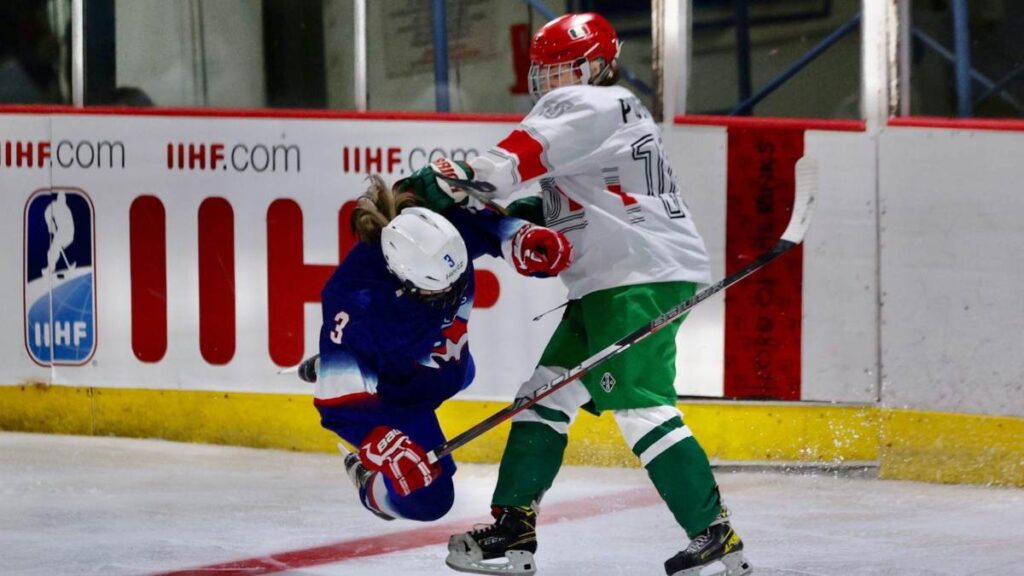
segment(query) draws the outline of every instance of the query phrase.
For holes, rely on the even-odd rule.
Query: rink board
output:
[[[33,386],[0,387],[0,429],[71,434],[160,438],[171,440],[323,452],[335,452],[336,436],[320,427],[318,415],[309,396],[299,395],[195,391],[169,391],[138,389],[85,388]],[[711,458],[734,461],[868,462],[878,460],[875,432],[878,417],[872,407],[807,404],[694,401],[680,403],[678,407]],[[566,459],[572,463],[605,466],[637,466],[637,458],[626,446],[610,413],[599,418],[583,412],[573,425]],[[437,411],[447,436],[455,435],[505,407],[506,403],[451,400]],[[461,461],[498,462],[509,431],[507,422],[456,452]]]
[[[1024,486],[1024,419],[979,415],[954,414],[860,406],[843,406],[814,403],[769,403],[693,401],[678,404],[686,422],[713,461],[772,463],[778,464],[812,462],[841,466],[878,462],[881,478],[950,483],[968,483]],[[0,429],[65,434],[140,437],[304,451],[335,452],[335,436],[321,428],[310,396],[299,395],[85,388],[36,386],[0,387]],[[584,412],[572,426],[565,460],[568,464],[636,467],[638,460],[625,445],[613,419],[607,413],[598,419]],[[501,402],[455,401],[447,402],[437,413],[449,437],[466,429],[506,406]],[[509,431],[507,422],[455,452],[459,462],[495,462],[499,460]]]
[[[501,138],[513,126],[509,117],[360,114],[156,110],[134,115],[25,109],[0,115],[0,168],[4,193],[0,224],[1,296],[7,301],[0,333],[0,426],[11,429],[141,436],[329,451],[333,440],[318,427],[307,385],[276,370],[316,351],[319,285],[352,243],[342,224],[369,171],[396,180],[436,156],[471,157]],[[994,132],[969,126],[891,127],[869,136],[861,123],[683,117],[663,135],[683,193],[708,246],[715,277],[721,277],[774,241],[774,227],[786,222],[793,163],[801,154],[815,157],[822,169],[817,211],[804,245],[781,264],[694,310],[680,331],[677,388],[681,395],[799,400],[872,406],[834,415],[811,404],[788,411],[770,405],[686,404],[687,417],[714,458],[742,460],[880,460],[884,476],[1020,484],[1021,355],[1015,354],[1024,315],[1014,298],[1021,270],[1006,265],[1024,251],[1015,223],[1024,217],[1024,205],[1015,201],[1016,158],[1024,151],[1020,130]],[[504,404],[529,372],[559,315],[532,322],[525,320],[564,301],[560,282],[522,279],[498,260],[479,261],[477,308],[470,323],[478,372],[476,383],[441,415],[448,432],[460,431]],[[570,457],[614,465],[632,462],[610,421],[581,417]],[[66,197],[78,235],[58,250],[46,244],[48,219]],[[463,451],[469,461],[494,461],[504,440],[501,432]],[[936,446],[958,446],[960,426],[969,425],[993,450],[956,449],[938,454]],[[905,434],[916,418],[936,412],[927,420],[936,436]],[[920,230],[934,228],[947,232],[920,243]],[[963,421],[944,413],[971,413]]]
[[[159,111],[143,115],[106,113],[0,114],[0,172],[4,177],[0,267],[23,271],[0,280],[0,298],[25,305],[4,310],[0,342],[0,383],[43,382],[61,385],[239,392],[309,393],[309,385],[275,372],[315,352],[320,321],[318,288],[354,240],[345,225],[352,202],[364,189],[369,171],[394,181],[439,156],[467,158],[480,154],[515,126],[508,117],[456,117],[456,121],[436,121],[438,116]],[[681,395],[873,403],[877,398],[877,348],[871,311],[876,304],[874,244],[859,228],[873,221],[873,145],[856,123],[810,125],[811,129],[785,123],[751,127],[678,125],[664,136],[683,196],[707,243],[716,278],[767,249],[788,220],[794,162],[803,151],[822,160],[824,201],[806,244],[729,296],[712,298],[693,311],[680,331],[676,388]],[[564,302],[565,289],[559,281],[522,278],[501,261],[486,257],[477,262],[478,295],[470,326],[478,373],[468,399],[504,400],[525,380],[560,314],[549,314],[536,323],[528,320]],[[90,238],[73,238],[68,250],[89,239],[95,251],[91,271],[95,316],[81,326],[56,315],[48,322],[27,313],[30,308],[46,313],[45,279],[37,269],[51,265],[60,277],[75,259],[62,254],[49,264],[45,232],[30,243],[28,230],[47,228],[32,201],[45,202],[65,190],[89,200],[94,222]],[[50,331],[58,348],[77,335],[72,362],[50,363],[31,351],[48,347]],[[78,308],[55,297],[56,309],[72,313]],[[837,311],[828,301],[838,295],[848,304]],[[852,262],[840,270],[830,264],[840,256]],[[779,195],[766,212],[763,200],[770,192]],[[759,229],[743,225],[748,217],[759,217]],[[772,165],[772,181],[765,180],[764,165]],[[783,158],[771,147],[792,151]]]

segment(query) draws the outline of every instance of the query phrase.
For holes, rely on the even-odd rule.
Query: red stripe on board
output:
[[[235,261],[233,208],[226,199],[218,197],[204,199],[198,210],[199,296],[199,343],[202,356],[209,364],[226,365],[234,356],[236,343]]]
[[[691,115],[675,116],[674,125],[698,125],[719,126],[731,128],[789,129],[829,131],[860,132],[866,131],[866,123],[862,120],[837,120],[759,117],[719,116]]]
[[[444,545],[451,534],[466,531],[478,523],[491,523],[493,519],[480,517],[437,524],[429,524],[419,528],[342,542],[323,546],[189,569],[161,573],[154,576],[252,576],[277,573],[326,564],[342,562],[350,559],[394,553],[431,545]],[[548,524],[588,518],[625,510],[650,506],[663,503],[657,493],[650,489],[634,490],[591,498],[584,500],[545,504],[539,519],[541,524]],[[445,569],[439,566],[438,571],[443,573]]]
[[[447,113],[404,111],[371,111],[363,112],[343,110],[257,109],[179,108],[172,107],[160,108],[142,108],[101,106],[82,108],[57,105],[1,105],[0,114],[37,114],[145,116],[198,117],[305,119],[393,120],[404,121],[477,122],[489,122],[516,123],[522,120],[523,114],[473,113]]]
[[[939,118],[917,117],[904,117],[900,118],[892,118],[887,122],[887,126],[894,127],[938,128],[943,129],[1000,131],[1024,132],[1024,120],[989,119],[967,118]]]
[[[521,182],[545,174],[547,170],[542,161],[543,145],[525,130],[514,130],[503,140],[495,146],[515,155],[518,159],[517,169]]]
[[[137,197],[131,204],[129,215],[129,235],[131,287],[131,333],[133,354],[141,361],[151,363],[160,361],[166,353],[168,337],[167,315],[166,228],[165,210],[161,201],[155,196],[145,195]]]
[[[292,366],[301,362],[304,351],[304,305],[308,302],[321,302],[320,293],[336,266],[305,264],[303,245],[303,220],[301,208],[293,199],[278,199],[271,204],[267,213],[268,317],[269,341],[268,345],[271,358],[278,366]]]
[[[725,297],[725,335],[724,392],[725,397],[800,400],[801,385],[802,245],[797,247],[742,283],[730,288]],[[728,174],[726,230],[726,275],[732,274],[771,248],[782,234],[790,218],[795,192],[795,163],[803,155],[804,132],[798,129],[730,128],[728,132]]]

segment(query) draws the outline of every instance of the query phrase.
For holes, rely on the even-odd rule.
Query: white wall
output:
[[[875,166],[875,141],[865,133],[808,131],[805,136],[805,154],[819,160],[819,190],[814,217],[804,244],[802,351],[802,398],[806,400],[873,402],[878,398],[878,304]]]
[[[705,242],[712,265],[712,276],[717,279],[724,276],[726,201],[726,158],[727,134],[725,128],[710,126],[676,126],[664,133],[664,140],[682,195]],[[682,395],[720,397],[723,391],[724,333],[724,295],[718,295],[706,301],[691,312],[678,332],[678,370],[676,388]]]
[[[879,183],[881,210],[880,247],[881,252],[883,404],[935,410],[1024,416],[1024,226],[1024,169],[1024,134],[1017,132],[995,132],[902,128],[889,128],[882,133],[879,149]]]
[[[0,376],[0,383],[11,384],[19,381],[11,379],[17,370],[21,378],[31,377],[45,382],[51,378],[48,370],[33,370],[31,375],[24,370],[30,364],[26,350],[22,305],[24,299],[22,247],[24,241],[23,224],[25,201],[34,191],[51,187],[51,177],[48,169],[12,169],[4,159],[4,167],[0,169],[0,199],[2,222],[0,226],[0,241],[5,248],[0,253],[0,297],[6,304],[0,314],[3,326],[0,330],[0,357],[2,361],[14,364]],[[49,122],[36,117],[0,116],[4,142],[30,142],[51,141]]]
[[[876,402],[878,395],[878,303],[875,174],[875,141],[864,132],[806,131],[805,154],[818,159],[821,175],[816,213],[804,245],[802,342],[790,343],[802,347],[801,399],[846,402]],[[666,135],[666,144],[683,193],[706,243],[716,280],[725,276],[727,154],[728,132],[723,126],[674,126]],[[714,397],[723,395],[725,316],[724,297],[718,295],[695,308],[680,330],[678,391],[682,394]]]

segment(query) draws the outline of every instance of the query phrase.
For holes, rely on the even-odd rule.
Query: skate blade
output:
[[[726,555],[719,559],[711,563],[675,572],[672,576],[746,576],[752,573],[752,566],[745,558],[741,550]]]
[[[451,569],[461,572],[490,575],[529,576],[535,574],[536,570],[533,555],[526,551],[512,550],[505,553],[505,560],[497,559],[487,561],[479,560],[473,560],[463,555],[451,551],[445,561]]]
[[[505,553],[504,559],[483,560],[482,552],[475,542],[464,534],[451,536],[448,547],[449,553],[445,561],[450,568],[460,572],[490,575],[529,576],[536,572],[536,566],[532,553],[526,551],[512,550]]]

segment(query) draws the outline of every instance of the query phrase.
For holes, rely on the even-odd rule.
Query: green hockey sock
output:
[[[547,425],[539,422],[513,422],[510,433],[500,465],[497,483],[492,500],[492,505],[507,506],[529,506],[551,486],[560,467],[567,442],[567,436],[559,433]]]
[[[645,466],[651,480],[677,521],[691,539],[708,527],[721,511],[720,495],[707,456],[695,438],[689,436],[676,442],[649,460]],[[653,445],[644,438],[633,448],[638,455]],[[677,421],[680,428],[683,422],[675,419],[665,424],[673,427]],[[650,434],[657,435],[660,429],[654,429]]]

